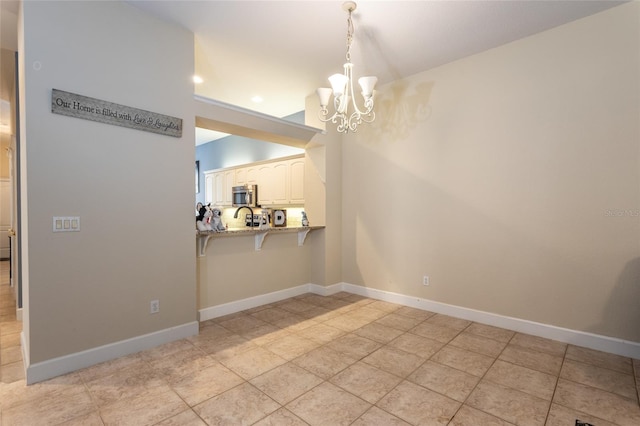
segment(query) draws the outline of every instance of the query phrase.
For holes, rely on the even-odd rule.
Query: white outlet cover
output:
[[[52,232],[80,232],[80,217],[76,216],[65,216],[63,217],[53,217],[52,226]]]

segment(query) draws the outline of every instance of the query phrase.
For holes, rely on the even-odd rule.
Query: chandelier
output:
[[[364,98],[363,111],[358,107],[355,100],[353,85],[353,66],[350,53],[354,30],[352,15],[357,6],[355,2],[349,1],[343,3],[342,9],[348,12],[347,26],[346,61],[343,74],[335,74],[329,77],[332,88],[318,88],[317,92],[320,102],[319,119],[324,122],[330,121],[337,125],[337,131],[343,133],[356,132],[359,125],[363,122],[371,123],[375,120],[374,103],[373,95],[377,77],[373,76],[361,77],[358,82],[362,90],[361,94]],[[330,116],[327,107],[333,93],[333,104],[335,112]]]

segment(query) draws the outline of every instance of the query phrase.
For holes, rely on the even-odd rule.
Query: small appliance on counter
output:
[[[245,216],[245,226],[250,227],[264,229],[268,229],[271,225],[271,213],[269,209],[262,209],[261,213],[253,213],[253,217],[249,212]],[[253,220],[253,225],[251,224]]]
[[[272,216],[271,211],[272,210],[263,208],[261,214],[260,229],[269,229],[271,226],[271,218]]]
[[[262,216],[261,214],[254,213],[253,215],[249,213],[248,212],[245,216],[245,226],[248,227],[258,228],[261,224]],[[252,223],[253,220],[253,225]]]
[[[282,210],[276,209],[273,214],[274,214],[274,218],[273,221],[274,227],[287,227],[286,210]]]
[[[246,184],[241,186],[232,186],[232,203],[233,207],[239,207],[243,206],[252,207],[258,207],[258,190],[257,185]]]

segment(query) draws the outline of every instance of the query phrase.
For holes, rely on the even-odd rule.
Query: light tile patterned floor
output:
[[[22,329],[22,323],[17,321],[16,316],[16,303],[13,289],[10,286],[9,261],[0,261],[0,385],[24,379],[24,372],[20,342],[20,336]],[[0,408],[1,410],[3,396],[1,386],[0,389]]]
[[[3,301],[0,313],[2,361],[0,391],[0,425],[9,425],[300,425],[537,425],[574,426],[577,419],[597,426],[620,425],[640,425],[639,393],[640,361],[445,316],[344,293],[326,297],[308,294],[202,323],[199,335],[95,366],[27,387],[23,381],[19,351],[19,324],[15,320],[15,309]],[[1,300],[11,298],[4,261]]]

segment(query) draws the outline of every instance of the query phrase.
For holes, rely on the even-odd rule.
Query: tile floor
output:
[[[0,330],[2,334],[2,380],[0,384],[0,424],[5,425],[321,425],[550,425],[575,426],[577,419],[597,426],[640,425],[640,361],[591,350],[476,323],[344,293],[326,297],[308,294],[202,323],[199,335],[107,362],[27,387],[13,364],[21,363],[13,349],[19,327],[2,303]],[[2,261],[2,297],[9,295],[5,269]]]
[[[20,342],[20,334],[22,330],[22,323],[17,321],[16,314],[16,302],[13,290],[10,286],[9,269],[9,261],[0,261],[0,386],[4,384],[24,379],[24,372]],[[0,401],[3,400],[2,387],[0,387]],[[0,402],[0,411],[2,403]]]

